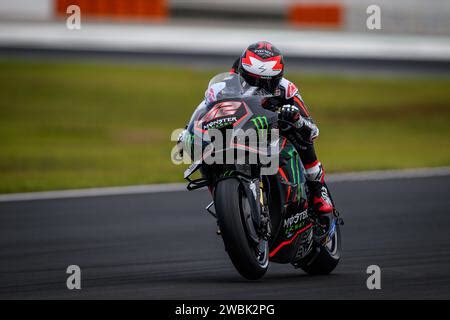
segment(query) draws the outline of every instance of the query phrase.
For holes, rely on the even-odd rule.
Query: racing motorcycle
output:
[[[192,190],[204,187],[209,187],[213,200],[205,209],[217,220],[218,228],[217,233],[222,237],[226,251],[238,272],[247,279],[254,280],[261,278],[266,272],[270,262],[285,264],[289,263],[311,275],[328,274],[334,270],[340,260],[341,250],[341,236],[340,227],[343,223],[337,210],[325,217],[318,217],[308,205],[308,191],[305,182],[304,170],[297,151],[308,143],[296,134],[293,124],[279,119],[277,110],[266,106],[272,95],[258,88],[248,86],[238,74],[222,73],[212,78],[205,93],[205,99],[195,111],[181,139],[182,149],[191,158],[192,163],[184,173],[184,177],[188,182],[187,189]],[[222,133],[228,130],[231,134],[221,136],[221,147],[217,147],[211,133],[213,131]],[[242,132],[254,132],[260,148],[253,147],[248,142],[254,138]],[[268,170],[274,160],[283,159],[289,163],[277,164],[276,169]],[[282,169],[283,165],[293,169],[289,174]],[[193,178],[195,172],[200,173],[200,178]],[[221,161],[217,161],[218,155],[222,155]],[[201,151],[196,158],[195,150]]]

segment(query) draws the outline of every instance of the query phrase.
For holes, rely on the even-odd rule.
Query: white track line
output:
[[[141,185],[134,186],[116,187],[77,189],[56,191],[34,192],[26,193],[6,194],[0,195],[0,202],[21,201],[55,199],[78,198],[104,196],[124,195],[131,194],[148,194],[164,192],[169,192],[186,191],[186,183],[175,183],[171,184]]]
[[[446,37],[423,37],[407,35],[394,35],[342,33],[319,31],[306,31],[290,29],[272,29],[252,27],[227,26],[163,25],[147,24],[143,25],[131,24],[83,23],[82,29],[75,31],[67,29],[65,23],[59,22],[37,23],[24,23],[0,22],[0,45],[50,49],[81,50],[100,50],[150,52],[188,53],[194,54],[198,53],[239,55],[248,44],[260,39],[264,39],[277,44],[283,51],[286,56],[309,56],[335,58],[356,58],[418,60],[432,60],[450,61],[450,39]]]
[[[358,172],[340,173],[327,175],[326,182],[341,182],[364,181],[386,180],[393,179],[425,178],[429,177],[450,176],[450,167],[437,167],[435,168],[405,169],[397,170],[390,170],[370,171]]]
[[[151,194],[158,193],[186,191],[186,183],[173,183],[169,184],[143,185],[134,186],[79,189],[56,191],[7,194],[0,195],[0,202],[26,201],[41,200],[78,198],[121,195],[134,194]],[[445,176],[450,176],[450,167],[439,167],[435,168],[410,169],[402,170],[370,171],[331,174],[327,175],[327,181],[333,183],[342,182],[365,181],[371,181],[397,179],[421,178]]]

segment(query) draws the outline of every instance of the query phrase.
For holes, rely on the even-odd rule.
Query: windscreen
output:
[[[245,81],[239,74],[226,72],[217,75],[211,79],[209,83],[208,88],[205,93],[205,99],[207,103],[210,103],[218,100],[225,99],[239,98],[251,96],[262,96],[266,97],[272,95],[262,89],[248,85]]]

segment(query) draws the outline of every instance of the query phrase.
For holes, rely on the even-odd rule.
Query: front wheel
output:
[[[245,217],[251,217],[251,207],[241,184],[237,179],[230,178],[220,181],[217,185],[215,192],[215,207],[219,226],[226,250],[233,264],[240,274],[247,279],[254,280],[261,278],[267,272],[269,261],[269,250],[267,241],[261,239],[258,244],[254,244],[249,238],[246,228]]]

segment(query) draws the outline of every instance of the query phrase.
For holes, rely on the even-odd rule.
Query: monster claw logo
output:
[[[267,117],[265,116],[258,116],[251,120],[257,129],[258,131],[263,129],[267,129],[269,126],[269,122],[268,124]]]
[[[263,142],[266,138],[267,140],[267,131],[269,127],[269,124],[266,116],[258,116],[251,120],[256,128],[259,137]]]

